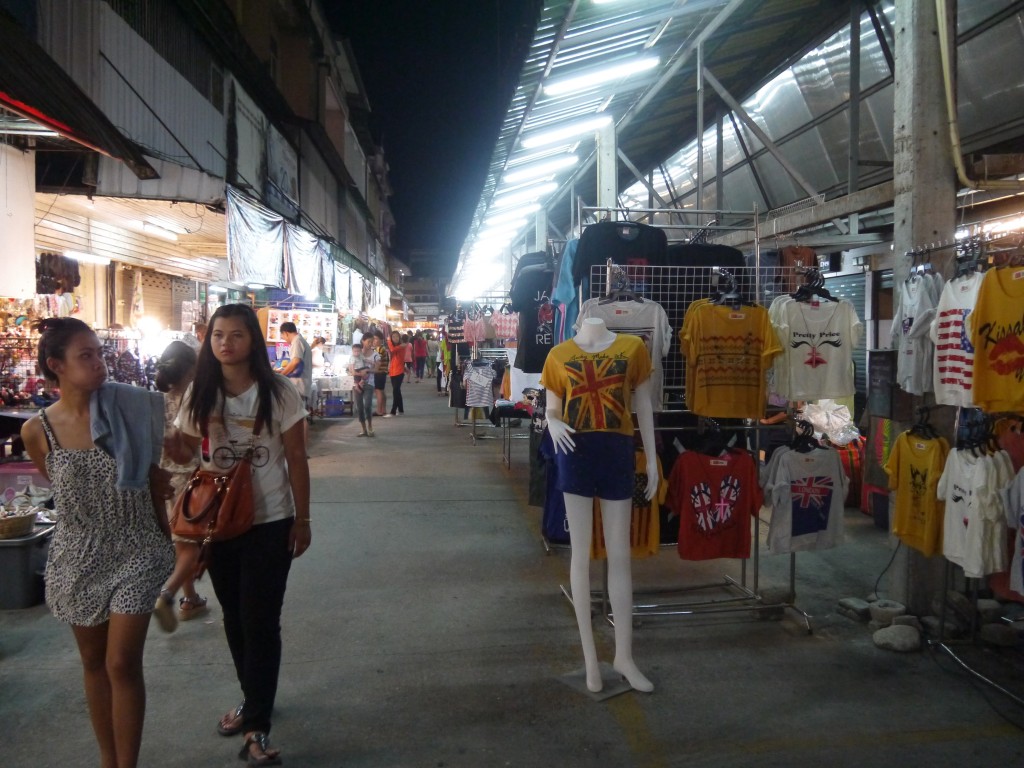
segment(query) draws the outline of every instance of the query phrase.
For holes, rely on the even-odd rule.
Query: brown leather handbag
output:
[[[252,527],[254,516],[254,503],[252,478],[255,444],[262,427],[262,419],[257,416],[249,446],[227,473],[221,474],[197,468],[176,500],[173,512],[171,527],[173,534],[199,543],[205,547],[211,542],[222,541],[242,535]],[[207,425],[203,423],[201,430],[203,437],[207,436]]]

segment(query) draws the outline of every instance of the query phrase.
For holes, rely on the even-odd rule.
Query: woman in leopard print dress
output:
[[[98,337],[79,319],[46,319],[40,324],[39,365],[45,376],[59,384],[62,399],[27,422],[21,433],[31,459],[53,486],[57,520],[45,572],[47,604],[56,618],[71,624],[84,667],[85,690],[103,768],[124,768],[137,765],[145,708],[145,692],[142,668],[143,649],[151,611],[162,584],[173,568],[174,555],[161,502],[158,514],[154,497],[167,491],[160,482],[139,489],[118,487],[118,460],[93,443],[90,398],[105,383],[106,369]]]

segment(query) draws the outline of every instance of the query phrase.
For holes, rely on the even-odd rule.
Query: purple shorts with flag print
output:
[[[554,453],[557,470],[556,488],[564,493],[610,500],[632,499],[635,472],[633,436],[610,432],[577,432],[571,436],[576,447],[574,452],[566,454],[559,449]]]

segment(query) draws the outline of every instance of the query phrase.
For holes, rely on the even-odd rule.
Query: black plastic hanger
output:
[[[930,408],[926,406],[920,406],[917,410],[917,421],[913,424],[909,430],[911,434],[928,440],[937,439],[938,434],[929,422],[930,416]]]
[[[825,286],[824,279],[819,269],[815,268],[809,268],[805,273],[805,283],[799,287],[795,292],[789,295],[796,301],[801,302],[807,302],[812,300],[816,297],[829,301],[838,302],[838,299],[832,296]]]
[[[795,429],[794,436],[790,444],[790,448],[799,453],[809,453],[817,449],[822,448],[821,444],[814,438],[814,426],[809,422],[802,419],[797,419],[794,424]]]

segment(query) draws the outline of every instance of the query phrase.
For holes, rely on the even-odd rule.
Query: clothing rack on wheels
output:
[[[606,303],[618,293],[661,304],[673,331],[667,355],[661,359],[663,383],[662,408],[655,411],[655,432],[695,430],[701,427],[668,424],[684,414],[694,416],[685,406],[685,361],[677,337],[690,304],[699,299],[713,299],[719,292],[737,291],[746,299],[767,307],[775,296],[785,291],[795,278],[794,267],[761,267],[757,211],[673,211],[662,209],[613,209],[581,208],[581,215],[592,212],[594,221],[617,214],[654,222],[661,216],[672,217],[668,223],[652,224],[666,230],[670,243],[698,245],[720,233],[742,231],[753,232],[753,266],[736,266],[732,264],[688,266],[615,265],[591,266],[589,297],[580,297]],[[801,618],[809,635],[812,631],[809,615],[795,605],[796,553],[789,553],[789,586],[786,598],[765,602],[760,584],[762,523],[760,514],[754,516],[750,556],[740,559],[740,576],[738,580],[727,574],[715,582],[634,591],[632,622],[647,617],[691,616],[743,612],[748,615],[791,610]],[[752,420],[726,427],[745,435],[748,450],[758,465],[761,449],[761,431],[775,427],[763,426]],[[601,589],[590,594],[609,623],[614,624],[615,618],[609,611],[607,587],[607,560]],[[671,597],[725,589],[726,597],[699,599],[675,599]],[[690,213],[705,219],[705,223],[684,223],[683,218]],[[563,585],[563,594],[572,599]],[[645,329],[637,329],[643,337]]]
[[[492,371],[493,379],[493,363],[502,360],[507,360],[507,351],[503,348],[474,348],[474,352],[468,364],[472,365],[478,362],[486,362],[486,367]],[[470,411],[470,422],[471,430],[470,437],[474,445],[479,440],[486,440],[497,439],[497,435],[477,433],[478,412],[482,406],[473,406],[466,404]],[[493,407],[493,394],[491,395],[489,407]]]

